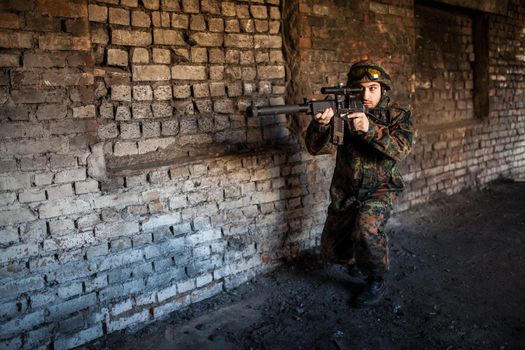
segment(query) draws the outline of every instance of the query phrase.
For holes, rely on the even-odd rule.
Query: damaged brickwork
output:
[[[381,59],[390,68],[395,81],[395,99],[413,107],[418,134],[415,150],[404,166],[407,190],[398,203],[398,210],[473,186],[481,186],[500,176],[524,176],[525,161],[525,107],[522,100],[525,89],[524,6],[515,0],[488,13],[490,114],[486,120],[477,119],[469,102],[473,81],[465,64],[460,69],[463,79],[440,66],[443,80],[419,75],[423,64],[416,47],[423,44],[437,56],[446,52],[415,39],[427,35],[417,15],[443,15],[440,11],[407,1],[301,1],[257,0],[247,1],[185,0],[4,0],[0,5],[0,348],[41,348],[68,349],[113,332],[137,327],[167,317],[168,313],[232,288],[276,266],[280,260],[317,245],[325,216],[329,184],[334,162],[332,156],[311,157],[300,146],[303,125],[282,116],[250,119],[242,115],[247,106],[299,102],[302,98],[319,93],[320,87],[344,82],[349,64],[355,59],[369,56]],[[446,83],[454,85],[453,97],[467,124],[453,125],[427,122],[456,118],[425,107],[433,102],[449,107]],[[460,13],[450,30],[464,32],[462,61],[471,63],[475,49],[470,47],[469,14]]]

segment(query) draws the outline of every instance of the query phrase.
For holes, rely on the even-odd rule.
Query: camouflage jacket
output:
[[[327,126],[322,125],[312,119],[307,130],[305,140],[306,146],[309,152],[314,155],[332,153],[337,148],[336,164],[330,190],[332,202],[330,208],[334,210],[344,209],[379,190],[386,190],[401,191],[404,187],[403,181],[397,163],[408,155],[411,149],[413,138],[413,129],[410,111],[402,108],[395,104],[390,105],[388,97],[384,97],[377,108],[368,111],[374,116],[368,118],[370,123],[368,132],[364,134],[353,132],[348,127],[345,127],[344,145],[336,146],[330,142],[331,134],[331,124]]]

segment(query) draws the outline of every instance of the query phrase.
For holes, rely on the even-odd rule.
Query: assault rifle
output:
[[[338,87],[324,87],[320,90],[322,94],[334,94],[333,98],[328,96],[323,100],[311,100],[305,99],[304,104],[288,105],[281,105],[266,107],[251,107],[247,109],[246,114],[248,117],[252,117],[268,115],[286,114],[297,113],[305,113],[312,116],[324,112],[324,110],[331,107],[334,112],[334,118],[332,118],[331,141],[334,144],[339,145],[343,144],[344,139],[345,121],[349,120],[348,115],[355,112],[367,112],[358,95],[361,91],[361,88]]]

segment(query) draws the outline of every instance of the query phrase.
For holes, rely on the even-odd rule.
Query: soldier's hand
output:
[[[318,113],[314,116],[314,120],[323,125],[328,125],[334,115],[334,112],[332,108],[328,108],[322,113]]]
[[[353,131],[363,132],[364,133],[368,132],[369,128],[369,121],[365,114],[362,112],[356,112],[348,115],[350,126]]]

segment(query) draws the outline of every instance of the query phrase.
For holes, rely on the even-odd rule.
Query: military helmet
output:
[[[373,61],[369,60],[364,60],[355,63],[352,65],[348,74],[348,81],[347,85],[352,86],[364,82],[373,81],[381,83],[385,88],[385,89],[390,91],[392,82],[390,77],[387,71],[379,64]]]

